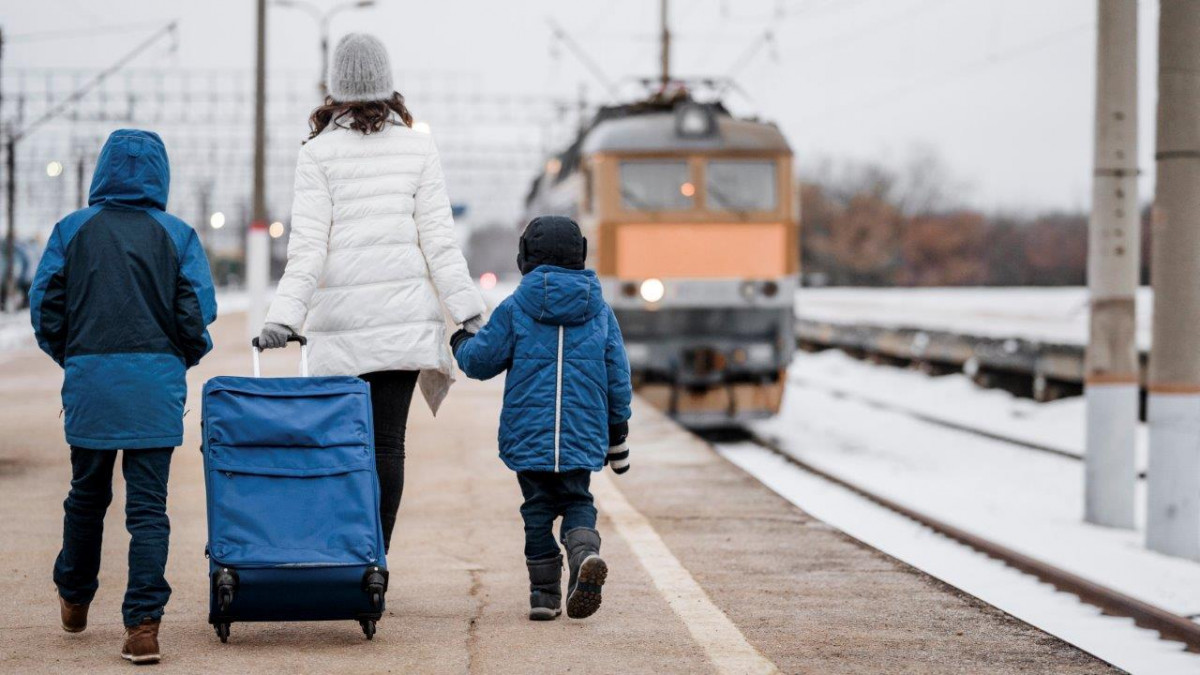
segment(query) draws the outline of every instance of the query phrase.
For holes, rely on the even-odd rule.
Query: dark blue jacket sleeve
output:
[[[509,368],[512,362],[514,347],[514,339],[510,301],[506,300],[494,310],[488,322],[475,336],[460,343],[454,354],[461,370],[470,378],[482,380],[490,379]]]
[[[54,359],[60,366],[64,363],[67,334],[66,315],[66,287],[65,250],[59,225],[55,225],[39,264],[30,292],[30,317],[39,347]]]
[[[196,365],[213,347],[207,328],[216,318],[217,310],[214,287],[207,258],[197,235],[192,230],[188,235],[181,257],[179,277],[176,288],[175,317],[179,346],[188,367]]]
[[[632,396],[630,369],[623,339],[618,322],[610,307],[608,311],[609,326],[605,357],[609,419],[610,426],[629,420],[631,413],[630,409]]]

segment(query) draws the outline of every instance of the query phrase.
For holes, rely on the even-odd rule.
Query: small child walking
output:
[[[630,468],[626,440],[631,399],[629,366],[620,330],[611,308],[605,303],[595,272],[584,269],[587,245],[578,225],[566,217],[544,216],[530,221],[521,239],[517,265],[524,276],[516,291],[495,309],[488,323],[476,334],[460,329],[450,340],[458,365],[468,377],[484,380],[507,371],[499,436],[501,460],[516,473],[524,499],[525,554],[531,587],[529,619],[552,620],[561,614],[563,555],[552,530],[555,519],[561,517],[561,541],[566,548],[569,573],[566,607],[569,618],[585,618],[597,612],[608,568],[599,554],[601,540],[596,528],[597,514],[589,488],[591,474],[609,464],[618,475]]]
[[[130,534],[128,577],[122,613],[126,629],[122,657],[137,664],[159,661],[159,624],[172,589],[165,578],[170,528],[166,507],[169,471],[173,450],[182,443],[187,369],[197,364],[213,345],[206,327],[216,318],[216,304],[208,261],[195,231],[181,220],[165,212],[169,183],[168,154],[159,136],[152,132],[125,128],[110,135],[97,160],[87,208],[69,214],[53,227],[30,293],[30,315],[39,346],[65,370],[62,391],[66,441],[70,445],[72,477],[66,501],[62,546],[53,569],[63,630],[74,633],[86,630],[89,608],[98,588],[104,517],[113,495],[112,480],[119,452],[126,491],[126,526]]]

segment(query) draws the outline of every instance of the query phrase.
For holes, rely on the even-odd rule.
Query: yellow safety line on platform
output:
[[[778,673],[776,666],[753,647],[726,614],[714,604],[707,594],[669,549],[649,522],[624,496],[606,473],[596,474],[592,486],[602,512],[607,515],[647,572],[659,591],[686,626],[695,642],[701,646],[718,671],[722,673]]]

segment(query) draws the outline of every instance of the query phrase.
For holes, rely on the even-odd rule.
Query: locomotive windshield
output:
[[[625,210],[648,211],[685,210],[692,208],[695,189],[690,182],[689,168],[686,161],[652,160],[621,161],[619,181],[622,205]]]
[[[707,207],[714,210],[743,212],[756,211],[774,211],[777,207],[776,162],[767,160],[712,160],[707,165]]]

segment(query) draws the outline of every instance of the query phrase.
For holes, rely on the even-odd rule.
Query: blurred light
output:
[[[422,121],[414,122],[412,127],[414,131],[427,134],[431,133],[431,128],[429,123]]]
[[[46,175],[53,178],[60,176],[63,171],[63,165],[57,161],[50,161],[46,166]]]
[[[751,364],[756,365],[764,365],[773,363],[775,360],[775,348],[770,344],[762,343],[750,344],[746,352],[746,361]]]
[[[655,279],[648,279],[642,282],[640,289],[640,293],[643,299],[647,302],[654,303],[662,300],[665,294],[665,287],[662,281]]]
[[[485,272],[480,277],[480,287],[484,290],[490,290],[496,287],[498,280],[497,275],[491,272]]]
[[[740,290],[743,297],[748,301],[753,300],[758,292],[757,284],[752,281],[746,281],[741,285]]]
[[[547,174],[558,174],[562,167],[561,159],[556,158],[550,158],[546,163],[545,168]]]
[[[282,222],[276,221],[271,223],[268,231],[271,238],[280,238],[285,233],[285,228]]]
[[[220,229],[226,224],[226,218],[224,214],[218,211],[213,213],[210,217],[210,226],[214,229]]]
[[[376,0],[361,0],[355,4],[356,6],[362,8],[371,7],[376,4]]]
[[[686,182],[681,185],[680,190],[681,194],[686,197],[690,197],[694,196],[695,192],[695,186],[690,182]]]
[[[688,137],[702,137],[711,135],[716,132],[716,120],[710,109],[698,104],[692,103],[676,108],[676,133],[681,136]]]

